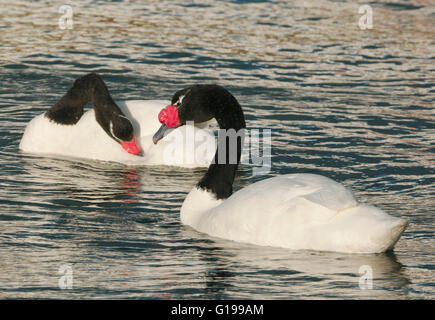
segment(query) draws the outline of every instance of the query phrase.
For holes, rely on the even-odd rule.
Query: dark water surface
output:
[[[59,29],[61,1],[0,1],[0,298],[148,298],[165,299],[188,298],[213,299],[219,298],[258,299],[342,298],[431,299],[435,297],[434,187],[435,141],[434,85],[435,53],[435,7],[431,1],[368,1],[373,9],[373,29],[361,30],[358,25],[360,4],[352,1],[73,1],[73,29]],[[91,71],[101,73],[115,99],[169,99],[176,90],[195,83],[218,83],[228,88],[239,100],[245,110],[248,128],[272,129],[272,169],[267,175],[253,177],[251,165],[241,165],[235,189],[274,175],[299,172],[317,173],[330,177],[353,189],[358,199],[379,206],[391,215],[408,219],[410,223],[392,254],[364,255],[298,251],[246,245],[208,237],[182,225],[179,219],[179,209],[186,195],[203,173],[205,169],[183,169],[171,167],[131,167],[113,163],[46,158],[18,153],[18,145],[26,123],[53,104],[69,87],[74,79]],[[69,265],[73,273],[73,289],[59,289],[59,267]],[[373,289],[361,290],[359,267],[369,265],[373,271]]]

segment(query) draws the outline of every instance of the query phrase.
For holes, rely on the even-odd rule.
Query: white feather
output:
[[[326,177],[310,174],[290,174],[267,179],[253,184],[240,190],[224,201],[214,199],[212,193],[194,188],[188,195],[181,209],[181,221],[199,231],[217,237],[235,241],[259,245],[281,247],[293,249],[301,249],[358,253],[374,253],[383,252],[393,247],[406,227],[408,221],[390,216],[376,207],[358,203],[350,191],[340,184]]]
[[[202,141],[195,141],[195,148],[208,143],[207,150],[213,150],[213,154],[207,153],[200,153],[193,157],[184,150],[186,142],[186,133],[193,130],[191,126],[185,126],[175,129],[171,134],[164,138],[156,145],[152,141],[153,134],[159,129],[158,114],[169,102],[160,100],[134,100],[117,102],[118,106],[132,123],[137,140],[143,152],[143,156],[135,156],[128,153],[102,129],[95,119],[94,109],[87,111],[75,125],[60,125],[50,120],[42,114],[32,119],[26,128],[19,146],[20,150],[31,153],[53,155],[119,162],[128,164],[147,165],[171,165],[185,167],[195,167],[208,166],[215,151],[215,138],[213,133],[205,128],[193,127],[194,134],[201,130]],[[173,141],[174,137],[180,137],[179,141]]]

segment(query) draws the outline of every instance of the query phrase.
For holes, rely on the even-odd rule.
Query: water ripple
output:
[[[64,1],[35,1],[1,2],[0,99],[0,298],[114,298],[283,299],[296,298],[433,299],[434,259],[435,140],[434,87],[434,7],[429,1],[370,1],[375,13],[373,30],[358,29],[358,4],[349,1],[183,1],[74,1],[74,25],[72,31],[58,28],[59,8]],[[232,91],[244,108],[249,128],[271,128],[273,144],[271,172],[264,176],[252,176],[252,165],[241,165],[235,185],[237,189],[264,178],[286,173],[307,172],[322,174],[337,180],[354,190],[358,199],[378,206],[395,216],[406,217],[411,223],[392,254],[358,255],[276,249],[239,244],[209,237],[182,225],[179,220],[179,209],[186,194],[205,170],[155,167],[128,167],[112,163],[31,156],[16,151],[27,122],[56,102],[76,78],[90,71],[101,73],[115,99],[169,99],[177,89],[199,82],[218,83]],[[74,290],[58,289],[59,267],[65,264],[72,266],[74,273]],[[374,290],[359,290],[360,265],[371,265],[374,271]]]

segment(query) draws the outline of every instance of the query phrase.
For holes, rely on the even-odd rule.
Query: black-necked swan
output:
[[[212,131],[205,128],[194,127],[188,126],[185,130],[177,129],[178,135],[177,140],[166,138],[164,144],[159,147],[152,142],[153,133],[159,128],[159,123],[154,120],[162,108],[170,103],[177,103],[163,100],[135,100],[114,102],[102,78],[97,73],[91,73],[77,79],[65,95],[53,106],[47,111],[31,120],[26,127],[19,146],[22,151],[32,153],[92,159],[142,165],[171,165],[185,167],[191,167],[208,166],[212,158],[215,147],[215,137]],[[197,152],[195,157],[186,154],[184,148],[187,134],[196,136],[194,148],[202,146],[204,150],[211,148],[212,152]],[[84,113],[84,107],[89,101],[94,107]]]
[[[232,194],[232,186],[240,158],[241,148],[241,139],[237,140],[237,163],[233,164],[227,162],[229,157],[219,159],[219,148],[223,146],[218,142],[215,158],[203,177],[187,196],[182,205],[180,212],[181,222],[209,235],[230,240],[258,245],[300,249],[354,253],[379,253],[392,249],[407,225],[407,221],[387,214],[380,209],[371,205],[359,203],[348,189],[342,185],[326,177],[313,174],[287,174],[261,180]],[[203,122],[215,117],[221,129],[232,129],[239,130],[245,128],[245,118],[241,107],[235,98],[225,89],[216,85],[197,85],[178,92],[185,97],[178,107],[167,108],[159,118],[163,124],[154,137],[156,144],[168,128],[182,126],[188,121]],[[171,118],[171,124],[166,123],[165,118]],[[220,159],[225,164],[219,164]]]

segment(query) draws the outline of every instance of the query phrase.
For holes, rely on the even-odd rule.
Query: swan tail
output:
[[[408,221],[404,219],[394,217],[387,214],[383,211],[373,206],[362,204],[346,209],[339,213],[334,219],[341,230],[346,230],[347,239],[343,239],[344,251],[350,251],[364,253],[380,253],[392,250],[408,225]]]

